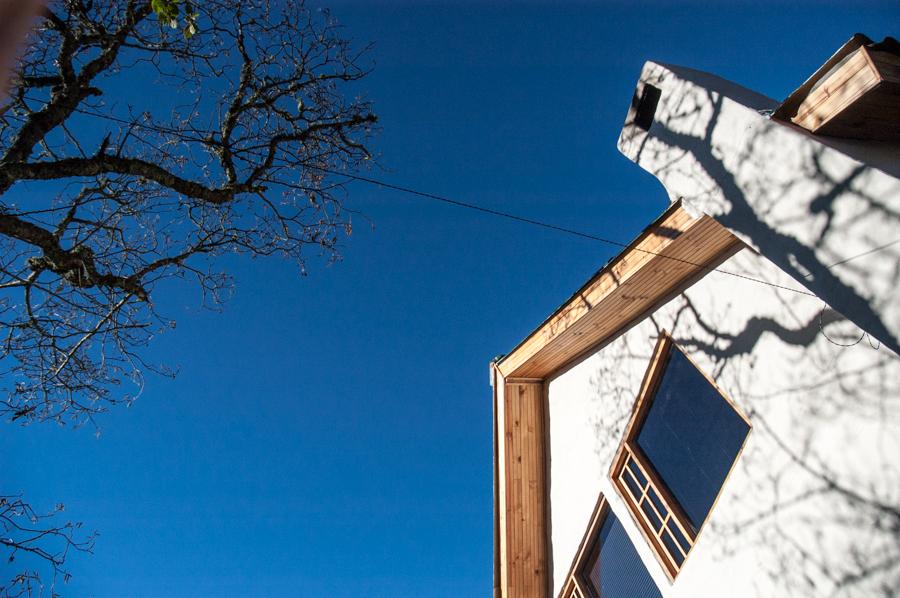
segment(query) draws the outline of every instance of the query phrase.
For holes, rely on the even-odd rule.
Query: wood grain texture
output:
[[[887,52],[871,50],[864,45],[853,52],[822,78],[801,102],[796,115],[791,120],[796,124],[818,135],[889,141],[900,141],[900,57]]]
[[[500,522],[501,560],[501,595],[505,598],[533,598],[547,595],[548,581],[548,548],[546,518],[546,476],[543,389],[542,382],[514,382],[504,384],[503,398],[503,459],[501,465],[504,490],[501,494],[497,513]]]
[[[546,321],[497,365],[504,378],[545,378],[614,336],[688,280],[711,269],[708,265],[719,256],[738,247],[741,243],[729,231],[707,216],[694,219],[676,202],[635,241],[597,274]]]

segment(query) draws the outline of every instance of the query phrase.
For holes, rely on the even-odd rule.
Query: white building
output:
[[[891,40],[875,45],[857,35],[783,104],[706,73],[650,62],[644,66],[619,142],[620,151],[661,180],[673,201],[668,210],[507,355],[491,364],[495,412],[495,597],[674,597],[900,596],[900,188],[900,58]]]

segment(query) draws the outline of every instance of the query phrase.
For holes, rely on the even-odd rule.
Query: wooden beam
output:
[[[540,598],[548,595],[549,582],[546,513],[547,488],[546,479],[546,456],[544,405],[544,390],[542,381],[503,382],[502,398],[499,394],[498,419],[502,426],[502,446],[499,452],[500,486],[498,512],[500,551],[500,593],[503,598]]]
[[[894,141],[900,138],[900,57],[890,53],[874,51],[862,46],[852,54],[814,89],[801,104],[797,115],[791,121],[816,134],[863,139],[874,139]]]
[[[740,247],[740,241],[726,229],[707,216],[693,218],[676,202],[628,247],[599,272],[536,330],[497,365],[504,378],[544,378],[572,362],[610,338],[690,279],[709,270],[709,265],[724,254]]]
[[[860,34],[856,34],[799,88],[791,94],[773,114],[775,119],[793,123],[817,135],[887,141],[900,140],[900,69],[900,56],[897,52],[898,42],[888,38],[879,44]]]
[[[493,390],[493,504],[494,521],[493,548],[494,556],[493,579],[493,598],[502,598],[501,567],[505,554],[505,542],[502,543],[503,549],[503,555],[501,555],[501,531],[500,505],[504,503],[505,499],[501,497],[501,485],[500,480],[501,468],[500,464],[502,452],[500,447],[504,432],[500,429],[500,418],[503,413],[498,405],[502,392],[500,388],[499,372],[492,361],[490,368],[491,385]]]

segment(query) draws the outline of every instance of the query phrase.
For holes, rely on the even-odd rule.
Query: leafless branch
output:
[[[154,335],[173,324],[156,311],[154,298],[164,280],[181,279],[198,286],[208,307],[218,308],[228,293],[230,278],[216,266],[222,254],[276,255],[295,261],[303,272],[310,257],[337,258],[341,236],[350,232],[350,212],[344,208],[341,180],[326,173],[359,171],[371,157],[367,145],[377,120],[356,86],[369,72],[364,52],[353,50],[328,12],[309,12],[301,1],[221,0],[194,2],[196,32],[189,37],[156,19],[149,0],[58,0],[48,4],[12,74],[10,96],[0,116],[0,414],[22,425],[38,421],[83,424],[113,404],[130,402],[141,391],[145,371],[171,372],[145,361],[143,351]],[[63,562],[42,543],[50,537],[63,538],[66,547],[82,548],[63,525],[45,533],[14,526],[21,539],[2,541],[12,554],[39,557],[57,569]],[[7,496],[0,512],[34,514],[20,499]],[[32,577],[27,573],[13,587],[24,587]],[[132,392],[123,391],[122,382],[132,382]],[[8,527],[25,520],[9,517]]]

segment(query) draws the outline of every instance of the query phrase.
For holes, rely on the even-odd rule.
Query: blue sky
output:
[[[68,517],[100,532],[94,556],[72,556],[73,580],[61,590],[64,596],[485,596],[490,592],[492,570],[491,405],[487,362],[515,345],[616,251],[611,247],[354,182],[348,204],[368,216],[374,227],[359,218],[338,264],[312,263],[309,276],[301,279],[290,264],[274,260],[230,260],[237,291],[223,313],[202,311],[194,293],[178,291],[156,299],[179,326],[154,341],[149,357],[180,368],[176,381],[151,377],[138,402],[100,417],[100,436],[92,429],[2,424],[0,478],[6,491],[23,491],[41,509],[65,501]],[[648,59],[685,65],[718,74],[781,100],[857,30],[877,39],[899,32],[900,6],[895,2],[720,2],[713,8],[697,3],[497,3],[337,2],[332,11],[359,45],[372,41],[375,70],[361,87],[374,102],[383,129],[375,144],[384,180],[627,242],[667,206],[662,187],[617,152],[615,143],[640,67]]]

